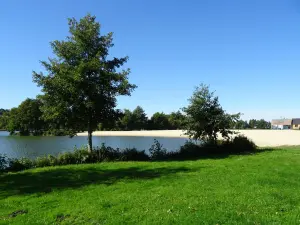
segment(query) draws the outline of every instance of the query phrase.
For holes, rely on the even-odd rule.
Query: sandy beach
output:
[[[287,146],[300,145],[300,131],[296,130],[237,130],[240,134],[244,135],[255,142],[259,147],[264,147],[271,146],[269,147],[282,146]],[[158,131],[97,131],[92,134],[95,136],[128,136],[149,137],[159,137],[182,138],[188,138],[183,132],[182,130],[160,130]],[[78,133],[78,136],[87,136],[86,132],[82,133]]]

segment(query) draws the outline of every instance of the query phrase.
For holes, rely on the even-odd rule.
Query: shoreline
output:
[[[296,130],[233,130],[240,134],[245,136],[251,140],[259,147],[270,147],[291,146],[300,146],[300,131]],[[155,137],[176,138],[188,138],[188,136],[184,135],[184,131],[180,130],[154,130],[148,131],[97,131],[93,132],[93,136],[111,136],[134,137]],[[77,133],[77,136],[87,136],[87,132]]]
[[[142,131],[95,131],[93,132],[93,136],[116,136],[135,137],[159,137],[178,138],[188,138],[188,136],[183,134],[185,133],[181,130],[144,130]],[[77,136],[87,136],[87,132],[81,132],[83,133],[78,133]]]

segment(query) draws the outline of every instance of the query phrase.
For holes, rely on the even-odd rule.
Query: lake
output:
[[[81,136],[77,136],[72,138],[66,137],[49,137],[45,136],[35,137],[31,137],[9,136],[9,133],[4,131],[0,131],[0,154],[5,154],[9,157],[14,158],[26,157],[30,158],[34,158],[38,156],[48,155],[49,154],[56,155],[61,152],[73,151],[75,147],[81,147],[87,145],[87,137]],[[93,146],[100,146],[103,142],[107,146],[123,149],[126,148],[136,148],[139,150],[146,150],[146,153],[154,142],[154,139],[157,139],[167,150],[174,151],[179,149],[188,139],[184,138],[173,138],[151,137],[122,137],[124,136],[116,137],[109,136],[105,137],[95,136],[93,138]]]

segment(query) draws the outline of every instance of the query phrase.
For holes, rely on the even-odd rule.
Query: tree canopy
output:
[[[189,105],[183,109],[187,116],[186,123],[186,133],[192,138],[196,140],[200,140],[216,142],[219,133],[223,138],[228,139],[230,134],[233,132],[229,130],[233,121],[239,119],[240,114],[231,115],[226,113],[220,105],[218,97],[213,94],[215,93],[210,91],[208,86],[202,84],[194,90],[192,97],[189,100]]]
[[[104,123],[116,117],[116,113],[115,108],[117,104],[116,96],[123,95],[129,95],[137,87],[128,81],[129,69],[120,69],[127,61],[129,57],[115,58],[109,58],[109,50],[113,45],[113,33],[109,33],[105,35],[101,35],[100,30],[100,25],[96,20],[95,16],[88,15],[78,21],[75,18],[69,19],[69,36],[63,41],[55,41],[51,42],[51,46],[56,57],[41,62],[47,72],[46,74],[34,72],[33,79],[42,89],[43,95],[39,96],[43,103],[42,109],[44,118],[48,121],[58,121],[70,135],[74,135],[78,132],[88,130],[88,146],[90,151],[92,151],[92,133],[97,127],[99,123]]]
[[[6,128],[9,132],[13,134],[17,131],[19,131],[21,135],[27,135],[31,134],[36,135],[42,134],[44,127],[45,124],[43,119],[42,118],[42,113],[40,109],[41,105],[42,104],[40,100],[34,99],[29,99],[29,98],[24,101],[16,108],[12,108],[5,119],[6,119]]]
[[[157,112],[153,114],[149,122],[149,128],[153,130],[166,130],[170,129],[170,127],[169,116],[165,114],[162,112]]]

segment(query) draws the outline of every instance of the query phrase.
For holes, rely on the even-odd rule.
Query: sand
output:
[[[244,135],[255,142],[256,145],[260,147],[266,147],[285,146],[300,145],[300,131],[296,130],[240,130],[236,132]],[[97,131],[92,134],[95,136],[127,136],[148,137],[160,137],[183,138],[189,138],[180,130],[161,130],[157,131]],[[86,132],[82,133],[78,133],[78,136],[87,136]]]

